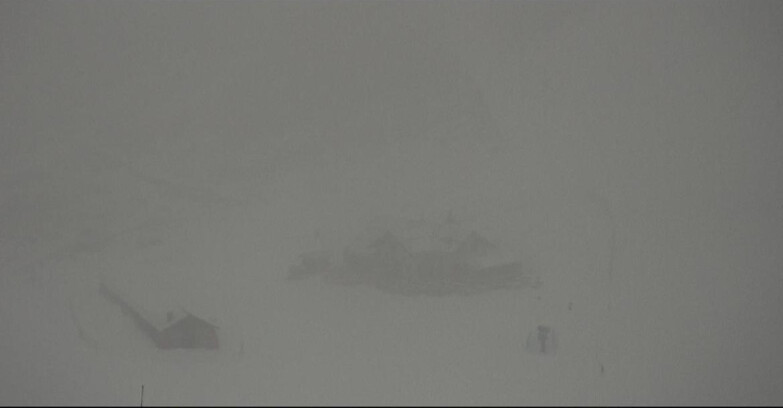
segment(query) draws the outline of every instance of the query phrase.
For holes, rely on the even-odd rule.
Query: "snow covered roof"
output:
[[[144,274],[103,276],[101,282],[102,290],[116,301],[135,312],[138,316],[157,330],[162,331],[181,320],[192,314],[178,302],[177,292],[163,279],[150,279]],[[200,319],[214,326],[217,326],[206,319]]]
[[[415,221],[407,220],[383,219],[368,227],[357,235],[352,248],[358,251],[362,251],[372,248],[380,242],[388,242],[393,238],[399,241],[411,252],[420,252],[450,250],[458,249],[479,252],[487,252],[495,247],[492,243],[476,231],[464,228],[453,215],[449,214],[445,221],[435,222],[424,220]]]
[[[188,315],[185,310],[179,307],[161,308],[140,302],[132,296],[126,291],[119,288],[114,284],[103,281],[101,284],[101,290],[109,299],[132,311],[140,318],[160,332]]]

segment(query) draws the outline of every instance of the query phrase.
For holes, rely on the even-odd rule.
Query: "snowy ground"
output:
[[[138,404],[143,384],[148,405],[241,404],[492,404],[780,404],[783,399],[783,295],[783,194],[779,180],[783,171],[780,3],[506,3],[356,3],[132,4],[0,2],[0,325],[0,404]],[[515,250],[542,276],[543,287],[466,296],[422,297],[396,296],[368,287],[346,287],[313,280],[285,281],[287,269],[318,231],[340,249],[375,217],[430,217],[450,210]],[[187,303],[218,321],[224,346],[219,352],[157,351],[97,289],[100,278],[112,274],[159,279]],[[540,323],[554,328],[559,346],[552,356],[526,352],[525,341]]]
[[[345,287],[312,281],[284,282],[286,255],[283,248],[252,246],[247,243],[265,227],[242,216],[201,217],[188,224],[193,238],[158,244],[176,260],[160,262],[170,279],[220,319],[224,346],[219,352],[158,351],[113,306],[97,295],[97,277],[108,268],[134,265],[134,247],[120,242],[118,248],[78,254],[39,265],[34,280],[6,275],[2,288],[3,349],[8,351],[4,361],[6,402],[27,404],[64,403],[134,404],[144,383],[146,402],[164,404],[517,404],[626,403],[679,401],[689,403],[774,403],[781,366],[762,352],[777,350],[776,317],[764,309],[775,307],[773,279],[768,286],[726,273],[697,281],[675,276],[678,268],[711,268],[718,273],[732,266],[712,264],[708,259],[682,254],[652,237],[637,244],[629,221],[620,231],[624,243],[615,260],[613,281],[605,280],[608,229],[597,224],[570,227],[573,238],[550,231],[550,243],[558,243],[559,251],[538,250],[537,267],[545,269],[543,288],[499,291],[477,296],[429,297],[394,296],[366,287]],[[555,355],[545,356],[525,352],[524,341],[537,324],[548,324],[557,331],[559,344]],[[75,318],[87,325],[89,340],[81,336]],[[204,252],[211,245],[227,245],[219,251]],[[557,256],[563,250],[580,260]]]

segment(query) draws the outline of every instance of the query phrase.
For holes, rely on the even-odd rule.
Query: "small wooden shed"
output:
[[[153,311],[134,302],[127,294],[115,287],[102,281],[100,287],[101,293],[108,299],[119,306],[125,314],[130,316],[138,327],[161,349],[195,349],[199,348],[206,349],[215,349],[219,348],[218,333],[218,327],[214,324],[189,312],[182,308],[173,308],[163,311],[159,310]]]

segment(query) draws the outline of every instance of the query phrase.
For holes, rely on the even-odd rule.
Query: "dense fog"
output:
[[[776,1],[95,1],[5,1],[0,1],[0,379],[0,404],[219,405],[727,404],[770,405],[783,403],[783,33],[783,3]],[[391,286],[289,276],[304,254],[324,250],[339,257],[371,246],[370,228],[407,230],[410,226],[437,224],[452,217],[490,241],[531,278],[523,285],[507,285],[476,268],[460,284],[489,290],[455,293],[448,274],[433,275],[440,292],[383,290]],[[184,309],[207,331],[216,331],[219,348],[162,347],[174,340],[153,337],[179,320]],[[410,272],[383,281],[416,289],[423,283]]]

